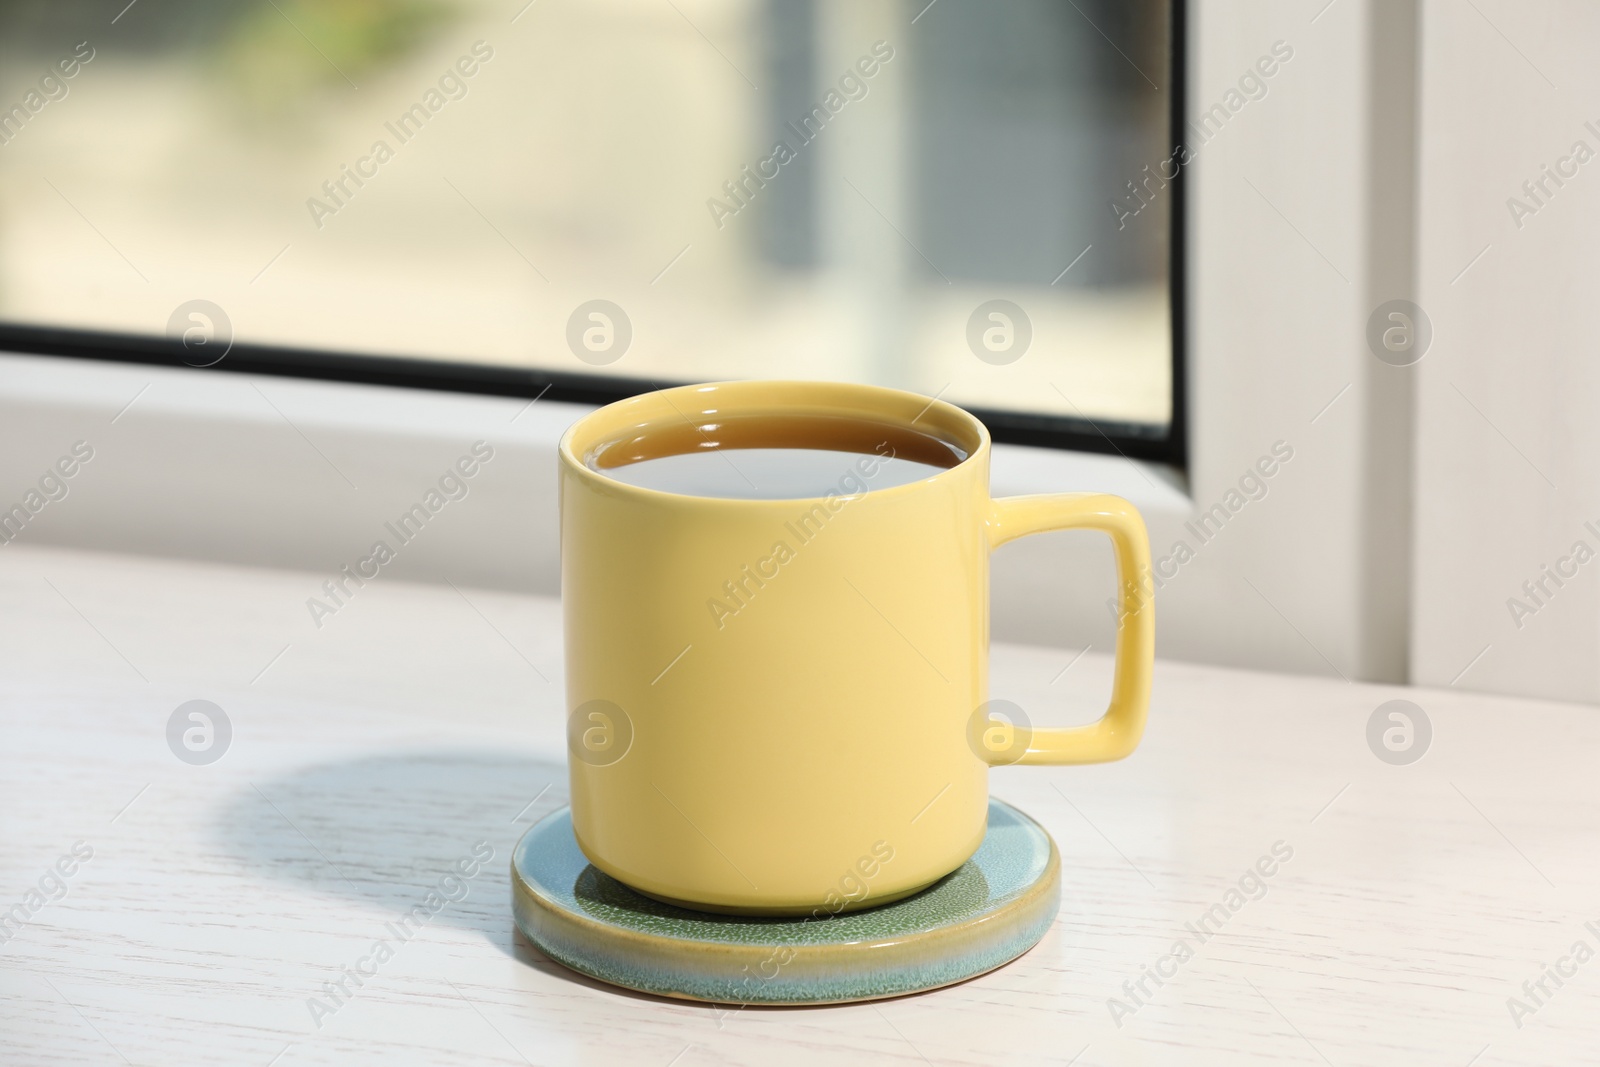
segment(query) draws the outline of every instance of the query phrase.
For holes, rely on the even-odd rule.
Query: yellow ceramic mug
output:
[[[575,423],[560,445],[562,574],[573,826],[582,851],[599,869],[651,896],[709,911],[824,915],[907,896],[956,869],[975,851],[985,833],[988,767],[997,763],[1066,764],[1116,760],[1137,746],[1146,719],[1153,652],[1153,606],[1141,596],[1139,579],[1148,569],[1147,536],[1137,511],[1120,497],[1084,493],[990,499],[988,433],[978,419],[950,404],[895,390],[837,383],[739,382],[664,390],[609,405]],[[990,550],[1025,534],[1071,528],[1100,529],[1113,538],[1121,597],[1113,694],[1106,716],[1088,727],[1016,729],[986,711]],[[864,441],[932,437],[967,458],[919,482],[856,493],[861,478],[816,499],[762,500],[686,496],[623,484],[602,471],[636,457],[729,445],[838,448],[821,438],[855,440],[863,473],[874,462]]]

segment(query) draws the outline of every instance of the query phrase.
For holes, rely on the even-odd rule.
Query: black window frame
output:
[[[159,336],[0,322],[0,350],[18,353],[454,392],[601,405],[684,382],[518,368],[461,361],[379,355],[235,342],[220,361],[209,368],[194,368],[181,360],[182,348]],[[1186,469],[1188,460],[1186,248],[1187,166],[1178,165],[1167,184],[1170,195],[1168,284],[1170,313],[1171,413],[1167,426],[963,406],[983,421],[995,442],[1122,456]],[[1187,0],[1172,0],[1169,7],[1168,70],[1169,129],[1175,163],[1186,136]]]

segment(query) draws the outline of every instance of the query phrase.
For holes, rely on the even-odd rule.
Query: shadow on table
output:
[[[556,963],[523,937],[512,920],[509,866],[513,847],[530,825],[567,802],[566,766],[486,749],[446,749],[422,752],[400,752],[305,767],[283,776],[253,780],[221,810],[212,829],[214,851],[233,858],[257,877],[371,907],[375,937],[390,937],[384,926],[428,901],[431,892],[446,900],[422,927],[474,931],[506,955],[555,978],[628,999],[663,1003],[717,1020],[719,1027],[731,1011],[758,1013],[816,1010],[802,1006],[754,1005],[741,1007],[662,998],[601,983]],[[479,867],[470,879],[461,876],[457,863],[464,860]]]
[[[445,749],[436,751],[388,754],[302,768],[284,776],[253,781],[222,810],[214,826],[216,848],[262,878],[305,887],[322,894],[365,904],[392,922],[422,904],[431,916],[421,925],[477,931],[504,953],[543,970],[577,978],[546,958],[517,934],[511,917],[509,866],[513,846],[530,825],[567,801],[567,777],[564,765],[484,749]],[[461,860],[473,876],[462,876]]]

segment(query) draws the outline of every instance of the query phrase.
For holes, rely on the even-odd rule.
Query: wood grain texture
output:
[[[1148,737],[1132,759],[1104,767],[996,770],[992,790],[1045,823],[1063,851],[1064,902],[1058,923],[1037,948],[1012,965],[957,987],[886,1003],[815,1009],[719,1008],[628,994],[585,980],[544,958],[512,931],[506,869],[511,846],[527,824],[565,800],[559,611],[552,599],[375,581],[318,630],[304,607],[325,576],[7,546],[0,554],[0,910],[24,903],[57,859],[81,841],[94,852],[0,949],[0,1061],[9,1064],[533,1064],[756,1065],[872,1062],[914,1064],[1496,1064],[1593,1062],[1600,1039],[1600,961],[1585,962],[1517,1027],[1506,1003],[1581,939],[1600,950],[1600,873],[1593,763],[1600,746],[1593,708],[1160,663]],[[1081,721],[1096,714],[1109,687],[1109,661],[1048,650],[995,646],[993,694],[1022,704],[1036,723]],[[1390,767],[1368,751],[1365,726],[1377,704],[1400,695],[1419,703],[1433,722],[1433,746],[1418,764]],[[185,765],[166,746],[167,719],[182,701],[217,702],[234,727],[229,751],[211,766]],[[496,856],[409,941],[398,943],[386,927],[483,840]],[[1294,854],[1203,943],[1189,930],[1279,841]],[[307,1003],[387,937],[395,953],[319,1026]],[[1114,1020],[1108,1006],[1182,939],[1194,950],[1131,1016]]]

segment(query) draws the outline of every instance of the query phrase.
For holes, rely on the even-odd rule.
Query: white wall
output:
[[[1435,325],[1434,347],[1420,365],[1414,678],[1430,684],[1456,683],[1462,687],[1589,701],[1600,700],[1600,562],[1590,562],[1538,606],[1520,590],[1581,540],[1600,551],[1600,537],[1582,527],[1587,520],[1600,525],[1600,380],[1594,312],[1600,273],[1600,159],[1584,166],[1518,227],[1506,202],[1515,196],[1532,205],[1520,187],[1581,140],[1600,153],[1600,137],[1584,123],[1600,124],[1600,6],[1574,2],[1531,5],[1500,0],[1477,0],[1476,6],[1431,0],[1424,5],[1419,300]],[[1539,609],[1518,628],[1506,601],[1514,596]]]

